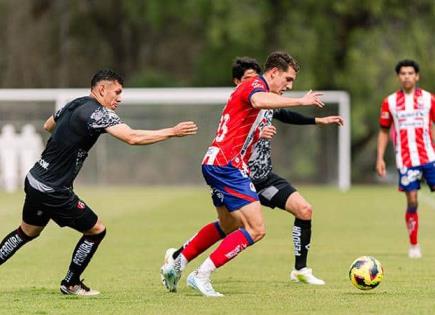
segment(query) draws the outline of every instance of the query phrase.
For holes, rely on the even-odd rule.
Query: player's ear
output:
[[[233,82],[235,85],[239,85],[241,82],[242,81],[236,78],[235,79],[234,77]]]
[[[419,81],[420,77],[419,78],[419,73],[417,73],[416,76],[416,81]]]
[[[275,67],[271,69],[271,76],[272,80],[279,72],[279,69],[276,67]]]
[[[98,90],[97,91],[100,96],[104,96],[105,92],[106,89],[105,84],[99,84],[97,87]]]

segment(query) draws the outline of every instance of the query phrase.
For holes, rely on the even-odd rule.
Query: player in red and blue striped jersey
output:
[[[204,158],[202,167],[205,180],[212,190],[212,198],[217,211],[219,220],[203,227],[188,243],[175,261],[164,265],[161,270],[162,276],[166,287],[171,291],[175,291],[177,283],[185,266],[190,259],[222,238],[222,242],[211,254],[200,267],[189,275],[187,281],[190,286],[207,296],[222,296],[211,287],[210,281],[211,273],[239,254],[243,250],[263,238],[265,234],[264,222],[258,197],[255,188],[248,175],[247,163],[252,152],[252,146],[260,137],[259,127],[268,122],[265,116],[268,109],[281,108],[303,105],[315,105],[320,107],[324,105],[320,98],[321,93],[309,92],[302,98],[289,98],[281,95],[286,89],[291,89],[299,68],[295,60],[285,52],[274,52],[267,58],[264,75],[255,77],[239,85],[232,94],[223,111],[216,135]],[[168,263],[172,258],[167,254]]]
[[[332,124],[343,125],[343,119],[339,116],[315,117],[308,117],[287,109],[279,109],[277,110],[269,110],[265,116],[268,121],[261,131],[261,137],[254,145],[253,152],[248,163],[249,175],[258,193],[260,202],[264,206],[281,209],[295,216],[291,234],[294,245],[295,262],[294,269],[289,276],[292,281],[318,285],[323,285],[324,281],[314,276],[311,269],[307,267],[307,259],[311,238],[311,221],[312,207],[303,197],[289,182],[272,171],[271,150],[271,139],[277,131],[272,124],[272,118],[287,124],[302,125],[328,125]],[[233,64],[232,69],[233,83],[237,85],[256,76],[262,72],[261,67],[255,59],[248,57],[237,57]],[[189,242],[187,242],[177,250],[173,248],[168,249],[168,254],[173,260],[177,258]],[[195,251],[192,253],[188,253],[189,261],[193,259],[203,252]],[[211,224],[210,231],[216,231],[216,227]],[[204,251],[208,248],[201,247]],[[221,239],[215,238],[216,242]],[[220,237],[217,232],[215,236]],[[222,238],[226,235],[222,233]]]
[[[379,176],[386,176],[386,169],[384,155],[389,139],[389,128],[393,125],[392,132],[396,155],[396,165],[399,175],[399,190],[405,192],[407,203],[405,218],[409,235],[410,247],[408,253],[409,258],[420,258],[422,254],[417,238],[418,234],[419,220],[417,211],[418,205],[418,192],[423,177],[431,191],[435,191],[435,140],[432,134],[434,130],[435,116],[435,96],[417,86],[419,79],[419,66],[414,60],[401,60],[395,68],[401,89],[385,98],[382,104],[379,122],[381,126],[378,137],[376,170]]]

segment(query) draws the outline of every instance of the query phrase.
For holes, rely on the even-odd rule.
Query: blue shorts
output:
[[[435,162],[431,162],[426,164],[418,166],[408,168],[404,168],[398,169],[399,177],[399,190],[407,192],[420,189],[420,184],[422,179],[424,179],[431,190],[431,191],[435,191]]]
[[[247,174],[245,174],[240,170],[230,165],[224,166],[202,165],[202,170],[205,181],[211,187],[212,199],[215,207],[225,206],[230,212],[237,210],[246,205],[253,202],[258,201],[258,196],[254,186]]]

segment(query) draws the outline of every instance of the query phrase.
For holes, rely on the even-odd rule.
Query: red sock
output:
[[[218,241],[225,237],[225,234],[221,228],[218,222],[212,222],[203,227],[186,245],[181,253],[188,261],[190,261],[202,253]]]
[[[246,230],[241,228],[233,232],[224,238],[224,239],[218,247],[210,256],[210,258],[216,267],[217,268],[223,265],[236,256],[243,250],[250,245],[253,244],[253,240],[249,234]]]
[[[415,246],[418,242],[417,243],[418,225],[418,216],[417,212],[406,212],[405,219],[406,217],[406,222],[409,235],[410,244]]]

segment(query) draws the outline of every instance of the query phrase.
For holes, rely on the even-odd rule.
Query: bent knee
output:
[[[90,229],[84,232],[84,234],[89,235],[94,235],[99,234],[103,232],[105,232],[106,228],[102,221],[98,220],[96,224]]]
[[[24,222],[23,221],[19,227],[24,234],[30,238],[35,238],[39,236],[44,228],[45,227],[39,226],[30,225]]]
[[[256,242],[260,240],[265,237],[266,233],[266,230],[264,225],[260,225],[262,226],[257,226],[252,228],[248,231],[253,241]]]
[[[311,220],[312,216],[312,211],[313,213],[312,207],[311,205],[307,203],[300,207],[295,213],[296,218],[303,220]]]

